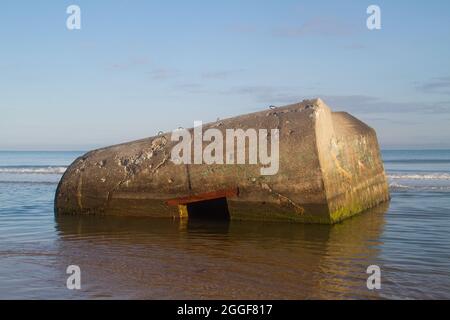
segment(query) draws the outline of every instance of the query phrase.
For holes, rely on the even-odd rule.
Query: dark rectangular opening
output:
[[[230,215],[228,209],[227,199],[224,197],[220,198],[194,202],[187,204],[188,218],[189,219],[217,220],[230,220]]]

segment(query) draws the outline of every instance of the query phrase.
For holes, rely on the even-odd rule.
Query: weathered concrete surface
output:
[[[226,198],[231,219],[254,220],[286,220],[295,222],[332,224],[389,200],[389,192],[375,131],[349,114],[343,112],[333,113],[321,100],[317,99],[229,119],[205,125],[202,129],[217,128],[225,135],[225,128],[238,129],[259,128],[280,130],[280,161],[278,174],[271,176],[261,176],[259,165],[175,165],[170,159],[171,149],[177,143],[170,140],[171,133],[137,141],[92,151],[77,159],[68,169],[61,180],[56,193],[55,202],[55,214],[92,214],[167,217],[184,217],[187,213],[185,208],[169,205],[168,200],[188,198],[223,190],[238,190],[237,195]]]

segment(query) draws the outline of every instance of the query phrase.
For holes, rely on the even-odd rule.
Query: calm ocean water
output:
[[[57,299],[75,298],[86,299],[105,298],[168,299],[175,298],[274,299],[357,299],[386,298],[414,299],[429,298],[450,298],[450,150],[423,151],[384,151],[383,156],[391,187],[392,199],[389,205],[382,206],[334,226],[297,225],[285,223],[256,223],[232,222],[228,223],[188,222],[166,220],[88,217],[53,217],[53,199],[57,183],[65,169],[81,152],[0,152],[0,299],[32,298]],[[80,265],[82,288],[79,292],[66,289],[66,267],[71,264]],[[382,289],[377,291],[369,291],[366,286],[366,270],[369,265],[379,265],[382,273]]]

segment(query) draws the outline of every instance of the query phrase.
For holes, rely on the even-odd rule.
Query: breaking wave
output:
[[[399,190],[406,190],[411,189],[414,187],[401,184],[395,183],[390,183],[389,185],[390,189]]]
[[[387,176],[389,180],[389,186],[392,191],[417,191],[440,192],[450,192],[450,173],[444,172],[436,172],[432,173],[428,172],[427,173],[423,172],[399,173],[398,172],[394,173],[390,172]]]
[[[0,173],[15,174],[62,174],[66,171],[67,167],[68,166],[3,166],[5,167],[0,167]]]
[[[449,192],[450,190],[450,186],[431,186],[411,185],[407,185],[395,183],[391,183],[390,182],[389,187],[391,191],[418,191],[439,192]]]
[[[388,159],[383,161],[385,162],[383,163],[402,164],[450,164],[450,159]]]
[[[400,173],[402,174],[388,174],[388,178],[391,179],[396,180],[400,179],[409,180],[450,180],[450,173],[410,173],[406,174]]]

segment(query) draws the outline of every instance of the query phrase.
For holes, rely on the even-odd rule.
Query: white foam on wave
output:
[[[390,179],[394,179],[417,180],[450,180],[450,174],[448,173],[414,173],[412,174],[388,174],[388,178]]]
[[[0,173],[15,174],[62,174],[66,171],[67,167],[63,166],[50,166],[46,167],[0,167]]]
[[[392,189],[410,189],[414,187],[410,186],[409,186],[396,183],[390,183],[389,186]]]
[[[408,185],[393,183],[389,183],[389,187],[391,191],[414,191],[435,192],[449,192],[450,190],[450,186],[428,186],[412,185]]]

